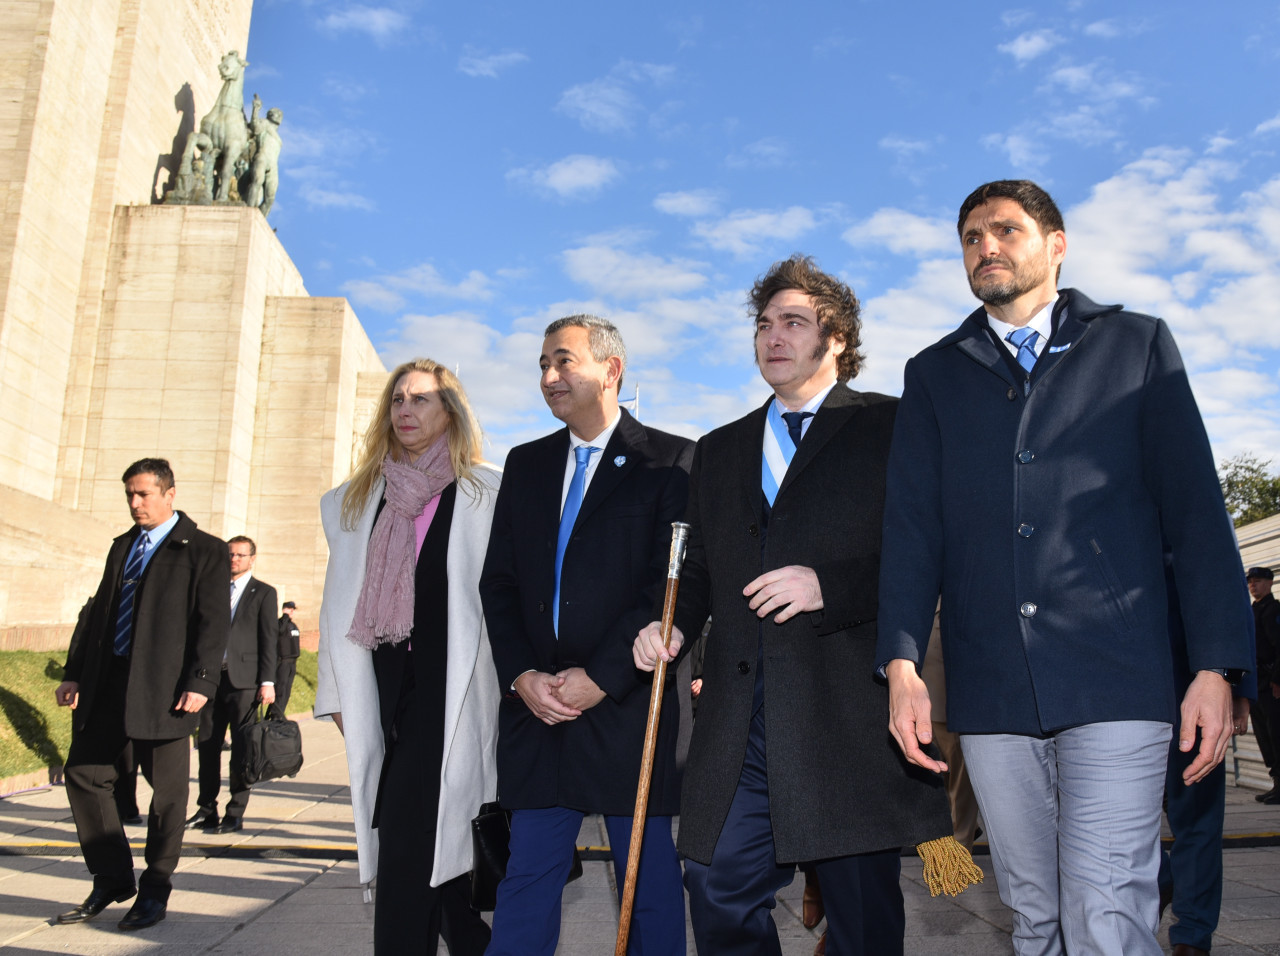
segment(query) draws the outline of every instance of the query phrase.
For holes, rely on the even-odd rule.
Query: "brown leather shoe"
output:
[[[817,944],[814,952],[814,956],[825,956],[826,950],[827,933],[824,931]]]
[[[825,910],[820,887],[816,877],[805,871],[805,885],[802,898],[802,923],[806,929],[813,929],[821,922],[825,915]]]
[[[1210,951],[1208,950],[1182,943],[1174,945],[1172,952],[1172,956],[1210,956]]]

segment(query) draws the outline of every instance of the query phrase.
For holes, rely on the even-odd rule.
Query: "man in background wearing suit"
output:
[[[797,863],[812,863],[820,880],[828,925],[826,952],[835,956],[891,956],[903,953],[904,902],[899,883],[901,847],[950,835],[952,826],[941,779],[910,767],[897,755],[887,732],[887,688],[873,681],[882,503],[896,400],[846,387],[861,365],[859,304],[850,287],[798,256],[775,264],[751,289],[756,365],[773,393],[759,409],[699,440],[690,480],[688,520],[692,527],[670,649],[663,650],[657,622],[647,626],[635,640],[634,661],[644,671],[677,654],[686,635],[697,635],[709,613],[715,622],[706,640],[699,705],[685,770],[679,837],[695,941],[701,955],[781,953],[772,914],[776,893],[792,881]]]
[[[286,711],[297,669],[297,662],[300,655],[300,628],[293,618],[298,612],[296,602],[286,600],[281,607],[281,614],[279,620],[278,659],[275,683],[276,706],[283,715]]]
[[[249,537],[241,535],[229,539],[231,624],[218,687],[212,702],[201,715],[198,747],[198,811],[186,822],[189,829],[199,828],[215,833],[231,833],[243,830],[243,819],[250,791],[242,776],[244,740],[238,728],[259,700],[266,706],[275,700],[275,683],[278,646],[277,595],[273,587],[254,577],[252,572],[256,559],[256,545]],[[230,798],[220,820],[216,806],[221,782],[221,754],[228,726],[231,730],[229,781]]]
[[[631,638],[662,604],[673,523],[684,515],[692,442],[641,425],[617,403],[626,358],[618,329],[602,318],[580,315],[557,320],[547,328],[540,362],[542,393],[550,409],[568,428],[512,450],[507,457],[480,588],[500,688],[506,691],[499,710],[498,797],[503,807],[512,811],[510,862],[498,892],[489,956],[553,954],[558,940],[562,894],[584,813],[604,813],[621,894],[650,695],[631,658]],[[671,816],[678,811],[678,783],[674,754],[679,721],[674,682],[668,686],[656,758],[631,934],[633,952],[682,953],[686,950],[680,868],[671,837]]]
[[[1062,215],[1051,197],[1032,181],[1007,179],[982,185],[963,201],[956,223],[972,294],[983,303],[953,332],[908,361],[893,441],[885,515],[878,657],[890,682],[893,735],[912,764],[944,770],[920,745],[932,742],[932,704],[916,669],[924,656],[939,595],[947,681],[947,724],[958,735],[987,833],[1001,899],[1014,910],[1014,950],[1020,954],[1090,953],[1099,956],[1157,956],[1160,815],[1173,722],[1179,717],[1178,750],[1194,754],[1182,780],[1198,785],[1222,760],[1232,733],[1232,686],[1251,667],[1246,599],[1231,522],[1226,512],[1209,442],[1173,337],[1163,320],[1093,302],[1075,289],[1058,290],[1058,274],[1068,246]],[[1167,547],[1181,602],[1190,680],[1177,706],[1163,555]],[[1127,224],[1120,220],[1109,237],[1122,244]]]
[[[65,679],[54,692],[58,704],[74,709],[71,745],[65,772],[67,792],[85,862],[94,878],[92,891],[82,904],[57,918],[63,924],[91,919],[112,903],[138,897],[118,927],[127,931],[148,927],[165,918],[172,873],[179,858],[189,789],[189,736],[197,727],[198,713],[217,688],[217,674],[229,626],[227,547],[220,540],[199,530],[186,514],[173,511],[174,475],[165,459],[143,459],[131,465],[122,477],[135,529],[115,538],[85,626],[65,665]],[[153,788],[145,851],[147,866],[135,886],[132,856],[114,801],[117,761],[130,742],[142,772]]]

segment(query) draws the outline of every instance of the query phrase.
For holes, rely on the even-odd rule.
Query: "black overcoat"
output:
[[[1236,544],[1217,478],[1211,448],[1173,337],[1163,320],[1095,302],[1068,288],[1055,306],[1053,333],[1028,379],[991,332],[980,307],[955,331],[908,361],[890,462],[881,593],[880,660],[923,660],[940,591],[947,689],[947,723],[953,732],[1040,735],[1087,723],[1134,720],[1173,722],[1176,710],[1163,550],[1170,550],[1191,669],[1252,669],[1248,601]]]
[[[197,729],[200,714],[179,712],[174,709],[183,692],[194,692],[211,699],[217,690],[222,657],[230,626],[230,564],[226,543],[200,530],[190,518],[180,511],[177,523],[149,561],[134,596],[135,622],[129,670],[129,689],[125,710],[125,731],[129,738],[167,740],[189,735]],[[73,716],[73,727],[82,731],[94,716],[94,703],[103,681],[109,677],[117,603],[124,562],[137,536],[137,527],[114,539],[84,629],[68,655],[64,679],[79,682],[79,702]]]
[[[737,785],[747,745],[759,646],[762,640],[769,800],[777,861],[789,863],[883,850],[948,835],[952,826],[940,778],[905,763],[888,731],[887,688],[871,678],[876,636],[877,586],[885,470],[896,400],[836,385],[814,417],[780,487],[765,528],[761,485],[762,447],[768,403],[746,417],[710,433],[698,442],[690,483],[690,544],[679,592],[677,622],[685,636],[697,636],[708,613],[714,618],[705,649],[703,684],[684,777],[679,849],[693,860],[709,863]],[[760,622],[741,591],[761,573],[789,565],[812,567],[819,579],[825,608],[778,623]]]
[[[635,667],[630,651],[637,632],[661,609],[667,572],[672,524],[684,515],[693,442],[643,426],[624,410],[585,495],[563,560],[559,641],[553,627],[554,564],[562,490],[570,446],[567,428],[512,450],[506,460],[484,567],[479,586],[500,687],[506,691],[499,710],[498,796],[505,809],[563,807],[622,816],[633,813],[651,685]],[[579,665],[608,696],[577,718],[551,727],[540,721],[510,689],[517,676],[531,669],[551,673]],[[680,714],[672,683],[665,696],[649,810],[654,816],[678,813],[678,777],[673,759]]]

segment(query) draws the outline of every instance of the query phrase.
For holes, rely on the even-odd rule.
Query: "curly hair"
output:
[[[756,281],[749,296],[748,309],[753,322],[757,321],[773,297],[781,291],[794,290],[809,296],[813,303],[820,323],[820,343],[824,351],[832,335],[845,345],[844,351],[837,357],[837,380],[842,383],[858,375],[865,356],[858,350],[861,343],[860,304],[852,289],[842,281],[818,269],[812,257],[795,254],[788,259],[774,263],[767,273]]]

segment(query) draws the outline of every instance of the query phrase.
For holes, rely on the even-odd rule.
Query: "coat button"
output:
[[[541,613],[545,612],[545,602],[538,602],[537,610]]]
[[[1038,608],[1036,604],[1032,602],[1024,602],[1019,609],[1022,616],[1029,618],[1034,617],[1038,610]]]
[[[1034,453],[1028,449],[1023,449],[1017,453],[1017,460],[1021,463],[1025,464],[1030,463],[1035,459]]]
[[[757,524],[753,523],[747,527],[748,532],[751,536],[758,537],[759,532]]]
[[[1021,523],[1018,527],[1017,531],[1018,535],[1024,538],[1028,538],[1031,537],[1035,530],[1034,526],[1028,523]]]
[[[743,675],[750,673],[750,666],[748,662],[744,660],[739,662],[737,666],[738,672]]]
[[[203,679],[207,677],[207,670],[204,668],[199,668],[196,675],[199,679]]]
[[[1017,390],[1011,386],[1006,392],[1006,396],[1007,400],[1012,401],[1016,400],[1017,396]]]

